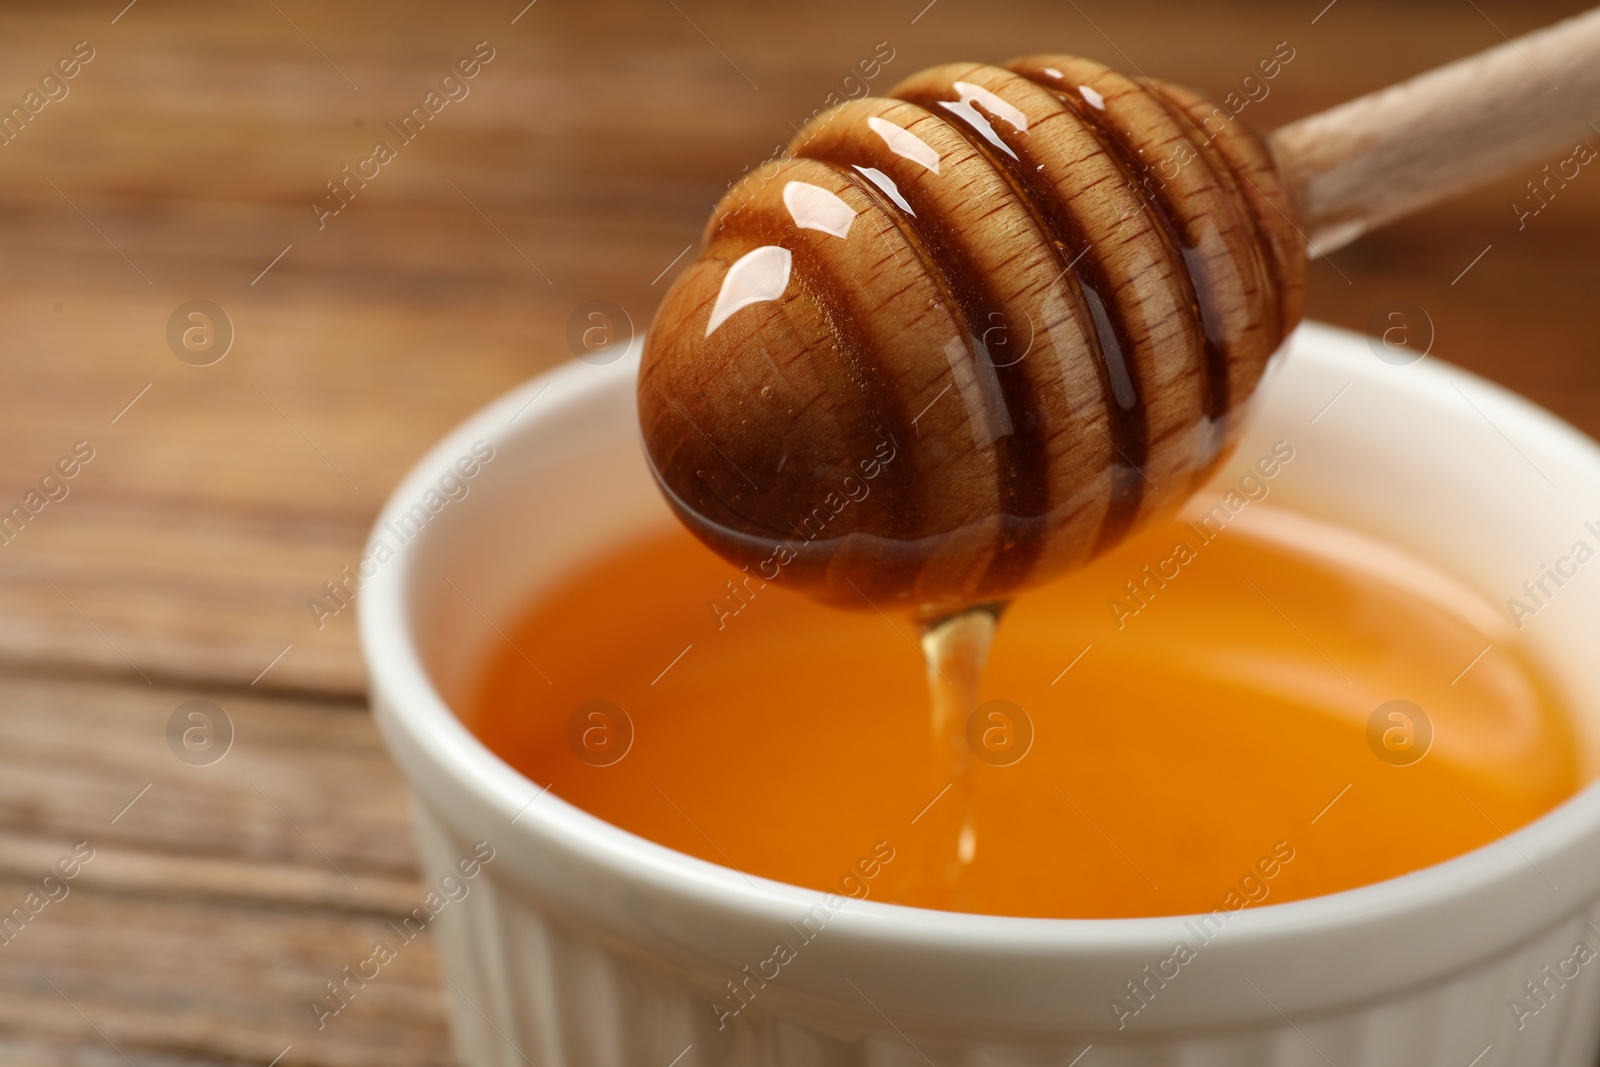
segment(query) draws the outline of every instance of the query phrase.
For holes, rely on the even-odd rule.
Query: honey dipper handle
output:
[[[1314,256],[1344,246],[1367,230],[1561,151],[1570,156],[1582,140],[1600,145],[1600,7],[1279,129],[1270,139],[1306,221],[1310,250]]]

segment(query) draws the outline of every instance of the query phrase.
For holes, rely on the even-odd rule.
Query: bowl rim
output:
[[[374,715],[412,787],[424,795],[443,784],[478,807],[509,818],[507,841],[538,847],[558,846],[569,857],[652,894],[702,909],[783,923],[818,902],[822,892],[740,872],[663,846],[595,817],[534,784],[479,741],[453,713],[425,671],[407,607],[417,575],[417,553],[402,553],[364,586],[357,611]],[[1292,935],[1334,939],[1420,918],[1470,897],[1520,893],[1549,881],[1535,863],[1600,841],[1600,780],[1595,780],[1549,811],[1500,839],[1448,860],[1384,881],[1290,902],[1251,905],[1230,914],[1227,942],[1244,953]],[[1000,961],[1048,957],[1066,961],[1105,956],[1160,958],[1194,914],[1113,919],[1037,918],[949,912],[849,898],[835,919],[839,941],[877,952],[897,946],[938,949]],[[415,464],[387,500],[374,525],[373,537],[426,489],[439,469],[480,437],[508,446],[529,434],[558,407],[592,401],[609,390],[632,385],[638,362],[637,345],[609,366],[567,362],[514,388],[465,419]],[[1539,439],[1600,471],[1600,451],[1588,437],[1525,399],[1435,357],[1399,376],[1383,374],[1375,359],[1340,369],[1402,391],[1449,384],[1524,440]],[[1492,955],[1508,941],[1575,914],[1596,895],[1590,890],[1508,919],[1499,941],[1483,944],[1470,958]],[[1334,358],[1328,352],[1368,346],[1362,335],[1307,322],[1290,338],[1298,359]],[[511,415],[542,396],[544,400],[512,438],[500,433]]]

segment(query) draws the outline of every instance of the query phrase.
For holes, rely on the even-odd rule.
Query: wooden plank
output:
[[[0,918],[43,889],[43,878],[82,841],[94,854],[31,918],[0,933],[0,1062],[101,1062],[112,1044],[136,1063],[266,1063],[292,1043],[283,1064],[445,1064],[448,1060],[434,946],[428,933],[398,949],[397,959],[321,1029],[310,1002],[347,966],[368,957],[377,939],[400,943],[387,924],[421,902],[404,789],[364,711],[352,705],[221,692],[209,694],[234,723],[234,744],[216,764],[196,767],[177,758],[166,741],[167,720],[195,691],[0,673]]]

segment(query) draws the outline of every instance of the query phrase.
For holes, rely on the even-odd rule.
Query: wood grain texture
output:
[[[1067,51],[1226,99],[1285,40],[1296,56],[1240,114],[1257,129],[1273,129],[1582,10],[1584,0],[1387,5],[1321,4],[1050,3],[760,6],[717,0],[567,4],[480,3],[220,4],[174,0],[100,3],[77,0],[0,12],[0,103],[18,101],[76,41],[90,39],[98,55],[0,158],[0,503],[16,502],[76,440],[91,440],[98,456],[0,557],[0,867],[9,898],[76,839],[104,845],[72,896],[0,956],[0,1062],[35,1067],[126,1065],[48,986],[55,983],[142,1067],[263,1066],[293,1041],[282,1065],[449,1063],[431,947],[420,942],[396,986],[379,985],[319,1040],[297,1038],[304,986],[323,982],[421,879],[413,868],[401,789],[358,706],[362,674],[348,611],[316,630],[304,601],[355,557],[380,499],[432,440],[493,395],[566,357],[566,320],[582,300],[611,299],[642,329],[728,181],[769,156],[885,39],[898,53],[869,90],[962,55],[994,62],[1033,50]],[[1600,429],[1594,338],[1600,335],[1600,179],[1586,169],[1520,230],[1514,209],[1538,165],[1373,234],[1311,266],[1306,314],[1360,330],[1395,299],[1423,307],[1437,334],[1433,352],[1526,394],[1593,435]],[[308,202],[475,43],[487,38],[499,51],[472,89],[320,232]],[[200,694],[218,701],[240,722],[239,748],[205,776],[172,760],[159,731],[175,703]],[[171,310],[196,296],[220,302],[236,323],[235,349],[208,369],[179,363],[163,337]],[[244,768],[361,887],[357,894],[234,773]],[[153,789],[112,827],[108,819],[150,782]],[[252,689],[249,683],[289,643],[294,646]]]
[[[1370,230],[1425,206],[1524,167],[1553,151],[1566,155],[1600,132],[1593,122],[1600,113],[1600,8],[1286,126],[1273,134],[1272,142],[1306,220],[1309,240],[1315,249],[1332,252]],[[1574,160],[1543,192],[1552,196],[1597,155],[1591,147],[1587,159]]]
[[[95,1062],[102,1054],[123,1063],[111,1045],[137,1063],[266,1063],[293,1044],[283,1064],[447,1064],[432,936],[424,933],[322,1029],[309,1004],[344,967],[368,956],[375,941],[422,900],[403,787],[363,710],[347,704],[215,693],[235,730],[232,750],[211,766],[191,766],[174,757],[164,737],[168,718],[195,691],[12,675],[0,679],[0,913],[9,916],[75,846],[85,841],[93,855],[65,885],[67,893],[0,937],[0,1061]]]

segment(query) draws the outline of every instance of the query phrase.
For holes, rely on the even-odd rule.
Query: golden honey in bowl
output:
[[[929,691],[913,622],[873,610],[841,612],[727,564],[678,527],[653,533],[607,555],[536,600],[489,658],[463,719],[492,750],[564,800],[647,839],[751,875],[875,901],[1012,916],[1100,918],[1187,914],[1286,901],[1358,887],[1434,864],[1499,839],[1572,795],[1585,777],[1571,721],[1552,687],[1519,648],[1506,615],[1430,564],[1348,528],[1258,501],[1220,527],[1197,508],[1145,530],[1077,573],[1016,598],[1001,622],[975,717],[970,797],[958,802],[929,726]],[[965,821],[972,828],[963,863],[951,865],[952,836]]]

